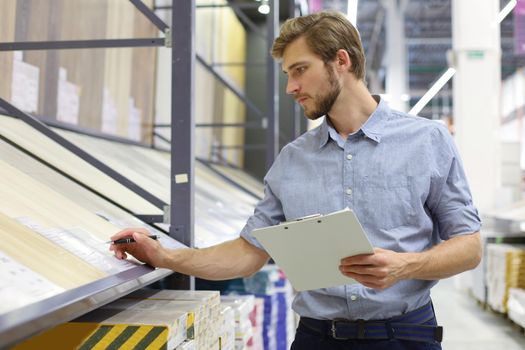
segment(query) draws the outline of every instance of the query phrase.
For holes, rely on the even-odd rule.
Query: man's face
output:
[[[329,63],[325,64],[322,59],[313,53],[308,47],[304,38],[300,37],[288,45],[285,50],[283,56],[283,70],[288,76],[287,93],[293,95],[294,99],[303,107],[305,114],[309,119],[314,120],[324,115],[328,114],[340,93],[341,89],[341,85],[337,79],[333,66]]]

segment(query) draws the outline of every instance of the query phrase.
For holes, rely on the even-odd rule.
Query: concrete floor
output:
[[[444,339],[442,344],[444,350],[525,350],[525,335],[514,328],[510,321],[499,315],[483,310],[471,296],[455,287],[452,279],[443,280],[432,289],[432,297],[436,311],[438,323],[444,327]]]

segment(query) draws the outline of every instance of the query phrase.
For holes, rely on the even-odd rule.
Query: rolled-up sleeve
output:
[[[264,185],[264,198],[259,202],[255,208],[254,213],[248,220],[241,232],[240,235],[250,243],[260,249],[265,250],[258,240],[252,236],[251,232],[255,229],[276,225],[285,220],[281,203],[273,192],[269,183],[265,178]]]
[[[430,158],[434,160],[429,197],[428,195],[427,204],[432,214],[440,238],[446,240],[458,235],[474,233],[479,231],[481,227],[481,222],[478,212],[473,203],[472,197],[459,153],[450,135],[446,129],[439,127],[434,130],[432,141],[435,144],[430,149],[434,150],[435,154]]]

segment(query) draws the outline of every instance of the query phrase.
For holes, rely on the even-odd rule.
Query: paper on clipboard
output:
[[[361,254],[373,254],[373,248],[353,211],[347,208],[340,211],[320,216],[307,217],[269,227],[253,230],[252,234],[264,247],[277,264],[284,272],[294,288],[298,291],[332,287],[356,282],[352,279],[345,276],[339,271],[340,260],[346,257]]]

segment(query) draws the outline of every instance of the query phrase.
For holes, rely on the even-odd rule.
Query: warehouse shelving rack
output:
[[[56,133],[47,125],[35,117],[23,112],[0,97],[0,112],[20,119],[128,188],[168,214],[161,217],[140,213],[135,213],[137,217],[150,222],[162,221],[167,216],[170,220],[170,236],[188,246],[193,246],[193,205],[194,183],[193,134],[194,123],[193,114],[193,68],[195,60],[193,37],[195,25],[195,3],[191,0],[172,0],[173,10],[171,29],[143,3],[139,0],[128,0],[165,35],[161,38],[144,38],[24,42],[0,43],[0,51],[105,48],[172,46],[172,123],[178,127],[172,129],[172,140],[171,149],[176,151],[171,153],[171,206],[162,201]],[[10,312],[0,316],[0,348],[8,347],[25,338],[61,323],[66,322],[144,286],[170,275],[172,271],[161,269],[156,269],[143,265],[104,278]],[[177,280],[171,283],[173,287],[188,289],[193,288],[194,280],[190,276],[176,275]],[[179,174],[184,174],[187,181],[174,181]]]
[[[172,47],[171,125],[178,125],[171,129],[170,147],[171,151],[171,205],[164,202],[72,143],[51,129],[51,126],[68,129],[65,125],[42,116],[36,117],[24,112],[0,97],[0,113],[20,119],[162,210],[165,215],[153,215],[146,213],[132,213],[138,218],[149,223],[165,222],[170,224],[169,235],[186,246],[194,246],[194,127],[194,67],[196,61],[203,65],[261,117],[261,126],[266,126],[268,138],[267,164],[271,164],[278,151],[278,64],[268,55],[266,62],[269,69],[268,78],[268,111],[266,117],[239,92],[234,90],[214,69],[196,55],[194,41],[196,4],[194,0],[172,0],[171,28],[140,0],[128,0],[163,33],[164,37],[144,38],[81,40],[0,43],[0,51],[33,50],[53,50],[99,48],[148,47]],[[131,292],[170,275],[171,271],[153,268],[143,265],[93,282],[21,308],[0,316],[0,348],[6,347],[39,332],[75,318]],[[278,0],[269,0],[271,11],[269,15],[267,40],[270,46],[278,29]],[[176,274],[175,279],[170,279],[169,288],[194,289],[193,277]],[[141,144],[108,135],[100,134],[96,136],[137,145]],[[235,185],[246,191],[246,189],[230,180]],[[86,130],[76,130],[90,134]]]

